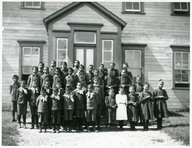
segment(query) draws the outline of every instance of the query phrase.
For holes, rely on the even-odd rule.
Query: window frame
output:
[[[188,90],[190,87],[190,47],[188,46],[172,45],[170,46],[172,49],[172,89],[184,89]],[[179,83],[180,84],[189,84],[189,87],[176,87],[175,84],[176,84],[175,81],[176,83],[175,78],[175,70],[177,70],[175,67],[175,62],[176,60],[175,53],[188,53],[189,59],[189,69],[188,67],[189,75],[189,82]],[[185,69],[180,68],[179,70],[183,70]]]
[[[171,15],[174,16],[190,16],[190,3],[188,2],[179,2],[182,3],[187,3],[187,6],[188,10],[186,11],[182,11],[182,8],[179,12],[179,10],[175,10],[174,7],[174,2],[171,2]],[[177,1],[177,3],[178,3],[178,2]]]
[[[146,14],[144,12],[144,2],[138,2],[140,3],[139,7],[140,5],[140,10],[133,10],[135,9],[131,10],[126,10],[126,2],[122,2],[122,14],[144,14],[142,15]],[[133,1],[132,3],[134,3]]]
[[[24,75],[22,71],[23,61],[22,62],[23,58],[22,56],[23,54],[23,47],[39,47],[40,49],[39,58],[39,62],[43,62],[43,54],[44,44],[47,42],[42,40],[37,41],[33,40],[17,40],[17,41],[19,44],[19,50],[20,48],[19,53],[19,71],[18,69],[19,73],[18,74],[20,79],[22,80],[22,75]],[[35,65],[33,66],[37,66],[39,65]]]
[[[30,2],[28,1],[24,2],[21,2],[21,7],[19,8],[23,9],[27,9],[40,10],[45,10],[45,2],[39,1],[31,1],[32,3],[36,2],[40,2],[40,6],[36,7],[38,6],[26,6],[26,2]]]
[[[102,39],[102,63],[104,64],[106,61],[107,63],[110,62],[108,63],[113,62],[114,58],[113,59],[114,45],[114,40],[112,39]],[[104,50],[104,42],[106,41],[110,41],[111,43],[111,49],[109,52],[108,50]],[[109,61],[104,60],[104,52],[108,52],[109,53],[110,51],[111,54],[111,60]]]
[[[95,45],[96,43],[97,38],[96,40],[97,35],[96,37],[96,32],[92,31],[84,31],[80,30],[82,31],[78,30],[80,31],[75,30],[74,33],[74,44],[90,44]],[[89,32],[94,33],[94,42],[77,42],[75,41],[76,33],[79,32],[88,33]]]
[[[64,49],[59,49],[58,46],[59,39],[67,41],[66,42],[66,62],[68,62],[68,47],[69,49],[68,45],[69,47],[68,42],[68,38],[64,37],[60,37],[56,38],[57,43],[56,47],[56,51],[57,55],[56,56],[56,62],[58,67],[59,65],[58,61],[59,63],[58,56],[58,52],[59,50],[63,50]]]

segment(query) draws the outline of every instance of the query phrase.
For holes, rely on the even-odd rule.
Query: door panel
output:
[[[94,62],[94,50],[92,49],[86,49],[86,58],[85,56],[86,60],[86,64],[84,65],[87,67],[85,67],[87,71],[89,65],[92,64],[93,66]]]
[[[76,51],[76,60],[79,60],[81,65],[82,63],[84,66],[84,49],[77,48]]]

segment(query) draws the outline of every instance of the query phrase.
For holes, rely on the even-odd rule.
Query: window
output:
[[[176,2],[172,3],[172,15],[184,15],[189,16],[190,12],[190,4],[186,2]]]
[[[96,33],[94,32],[82,32],[78,31],[80,32],[75,32],[74,35],[74,42],[76,43],[91,44],[96,44]]]
[[[123,2],[122,5],[122,9],[123,7],[122,12],[122,13],[126,13],[124,14],[129,13],[131,13],[138,14],[136,13],[140,14],[144,14],[144,3],[142,2]]]
[[[64,61],[67,62],[67,58],[68,44],[68,39],[66,38],[57,38],[57,56],[56,61],[58,65],[56,66],[60,67],[62,61],[63,63]]]
[[[183,47],[172,47],[173,49],[173,82],[174,88],[189,88],[190,78],[190,56],[189,49],[187,49]]]
[[[32,9],[44,9],[44,2],[37,2],[39,1],[32,2],[28,1],[26,2],[21,2],[21,8]]]
[[[19,57],[21,65],[20,63],[19,68],[19,76],[21,79],[22,80],[27,80],[28,76],[32,73],[32,67],[34,66],[38,66],[39,62],[42,62],[42,54],[44,43],[47,43],[44,41],[34,41],[22,40],[18,40],[18,42],[20,46],[20,57]]]
[[[109,65],[113,60],[113,40],[102,40],[102,63],[106,66],[104,67],[109,67]]]

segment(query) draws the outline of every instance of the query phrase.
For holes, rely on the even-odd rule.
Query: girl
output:
[[[129,89],[130,94],[128,96],[128,118],[130,122],[130,124],[131,130],[135,130],[135,123],[137,123],[138,119],[138,103],[139,99],[137,94],[135,94],[135,90],[134,86],[130,86]]]
[[[149,89],[149,84],[147,83],[144,84],[144,89],[140,96],[140,100],[139,101],[141,105],[141,117],[143,121],[144,128],[144,132],[146,130],[147,132],[148,128],[149,120],[152,119],[153,119],[152,104],[152,94],[148,91]]]
[[[17,99],[18,95],[17,97],[18,91],[19,86],[20,88],[20,83],[18,81],[19,77],[17,75],[13,75],[12,79],[13,81],[13,85],[12,83],[9,87],[11,98],[11,106],[12,116],[12,120],[10,121],[15,122],[16,122],[15,115],[15,114],[17,111]]]
[[[165,118],[163,117],[167,118],[168,116],[168,112],[167,108],[166,99],[167,101],[169,97],[168,96],[166,90],[163,89],[164,83],[161,78],[158,83],[158,88],[154,90],[156,91],[153,92],[154,104],[154,114],[157,119],[157,129],[162,129],[162,118]]]
[[[109,96],[106,96],[105,99],[105,104],[107,108],[108,122],[108,124],[111,130],[112,125],[113,125],[115,120],[115,116],[117,105],[115,99],[115,94],[114,89],[110,88],[112,89],[109,89]]]
[[[74,109],[74,100],[75,102],[74,98],[74,95],[72,91],[70,86],[68,84],[66,87],[66,91],[64,95],[63,94],[64,99],[63,97],[64,114],[65,122],[66,123],[65,130],[71,132],[72,128],[72,124]]]
[[[46,92],[43,88],[41,91],[41,95],[37,98],[36,105],[38,109],[39,122],[40,126],[40,131],[39,131],[41,134],[43,127],[44,129],[44,134],[46,131],[47,127],[47,123],[48,107],[48,102]]]
[[[82,85],[79,81],[77,84],[77,89],[75,91],[75,115],[77,119],[78,128],[77,131],[82,131],[82,124],[84,116],[84,113],[86,105],[86,95],[85,97],[86,93],[85,90],[84,90]]]
[[[87,113],[86,111],[87,119],[87,131],[90,132],[90,125],[92,125],[93,129],[94,132],[95,130],[95,125],[96,117],[97,105],[98,103],[96,95],[93,91],[93,86],[94,85],[90,84],[88,86],[88,91],[86,95],[86,107]]]
[[[117,94],[115,98],[117,105],[116,116],[116,120],[120,121],[119,122],[120,130],[123,130],[123,120],[127,120],[127,103],[128,105],[127,100],[127,95],[126,95],[124,90],[121,86],[119,89],[119,94]]]
[[[38,128],[38,116],[36,103],[37,97],[38,97],[40,93],[39,90],[40,92],[39,88],[38,88],[36,83],[33,83],[32,87],[29,89],[30,94],[30,98],[29,102],[31,113],[31,129],[34,129],[34,125],[36,122],[36,128]]]
[[[21,85],[18,89],[18,96],[17,101],[18,117],[18,121],[20,129],[21,127],[21,114],[23,117],[23,127],[26,128],[26,118],[27,110],[28,94],[28,89],[26,87],[26,82],[24,79],[22,82],[21,80]]]

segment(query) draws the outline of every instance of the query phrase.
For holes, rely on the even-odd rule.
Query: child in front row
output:
[[[52,119],[53,129],[53,133],[56,133],[56,129],[58,134],[60,131],[59,132],[61,117],[61,98],[58,94],[58,90],[57,88],[53,88],[53,94],[51,95],[52,105],[52,109],[51,107],[52,111]]]
[[[110,129],[111,129],[112,125],[113,125],[115,120],[115,116],[117,105],[115,99],[115,93],[114,89],[110,88],[112,89],[109,89],[109,96],[106,96],[105,99],[105,103],[107,110],[108,123],[106,124],[108,124]]]
[[[36,105],[38,109],[38,111],[37,109],[39,119],[40,131],[39,131],[41,134],[43,127],[44,129],[44,133],[46,132],[47,126],[48,109],[48,102],[46,93],[45,89],[42,89],[41,91],[41,95],[39,95],[38,99],[37,97]]]
[[[93,86],[94,85],[90,84],[88,86],[88,92],[86,94],[86,107],[87,113],[86,111],[87,123],[87,131],[90,132],[90,126],[94,127],[93,128],[93,131],[95,131],[95,130],[96,114],[98,101],[97,98],[96,94],[93,91]]]
[[[120,87],[119,90],[119,95],[118,93],[115,97],[117,105],[116,116],[116,120],[120,121],[119,122],[120,130],[123,130],[123,121],[127,120],[127,104],[128,104],[127,100],[127,96],[124,90],[124,88]]]
[[[169,97],[168,96],[166,90],[163,89],[164,83],[161,78],[158,83],[158,88],[154,90],[156,91],[153,92],[154,104],[154,114],[157,119],[157,129],[162,129],[162,119],[165,118],[163,117],[168,118],[168,111],[167,107],[166,100],[168,100]]]
[[[15,114],[17,111],[17,99],[18,95],[17,97],[18,92],[17,94],[18,90],[19,86],[20,88],[20,83],[18,81],[19,77],[17,75],[13,75],[12,79],[13,81],[13,85],[12,83],[9,87],[11,98],[11,103],[12,101],[11,106],[12,116],[12,120],[10,121],[15,122],[16,122],[15,115]]]
[[[21,85],[18,89],[18,93],[17,91],[18,95],[17,101],[18,117],[18,121],[20,129],[21,127],[21,116],[23,116],[23,127],[26,128],[26,121],[27,107],[28,97],[28,93],[29,93],[27,88],[26,87],[26,81],[24,80],[21,81]]]
[[[84,116],[84,112],[86,107],[86,93],[84,88],[83,90],[83,86],[79,81],[77,84],[77,89],[73,92],[75,92],[75,116],[77,120],[77,131],[82,131],[82,125]]]
[[[67,85],[66,87],[66,91],[64,95],[63,96],[63,102],[64,114],[65,124],[64,122],[65,126],[65,131],[71,132],[72,128],[72,124],[74,109],[74,93],[73,93],[70,85]]]
[[[144,131],[148,131],[149,127],[148,129],[149,120],[154,118],[153,116],[152,107],[152,103],[153,99],[152,98],[152,94],[148,91],[149,89],[149,84],[147,83],[144,84],[144,89],[142,93],[140,95],[140,99],[139,101],[141,105],[141,117],[143,121]]]

